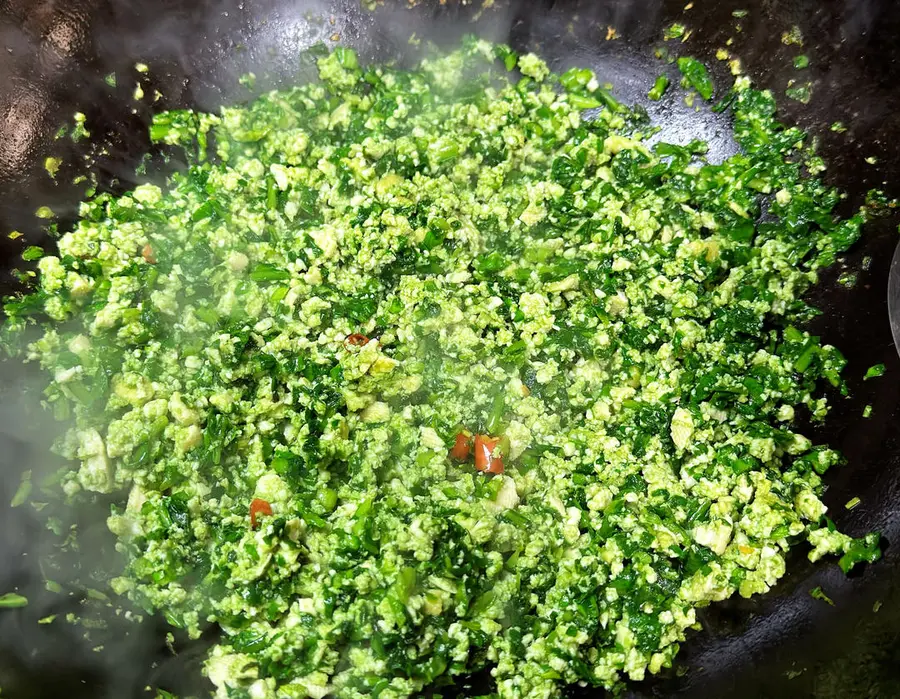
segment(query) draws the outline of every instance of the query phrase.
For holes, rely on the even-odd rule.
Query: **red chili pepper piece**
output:
[[[349,344],[355,346],[363,346],[367,344],[371,340],[366,335],[355,333],[348,336],[345,341]]]
[[[141,253],[143,258],[147,263],[152,264],[156,264],[157,260],[155,256],[154,251],[150,244],[146,244],[143,248]]]
[[[500,442],[500,438],[495,438],[485,435],[476,435],[474,440],[475,462],[475,468],[479,471],[495,474],[502,474],[504,470],[503,460],[501,456],[494,456],[493,453]]]
[[[262,515],[271,516],[273,513],[271,506],[266,500],[255,498],[251,501],[250,510],[251,527],[255,529],[257,525],[257,516]]]
[[[465,432],[460,432],[456,437],[454,446],[450,449],[450,457],[455,460],[462,462],[468,460],[470,454],[471,436]]]

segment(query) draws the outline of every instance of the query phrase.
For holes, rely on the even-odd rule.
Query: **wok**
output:
[[[151,113],[176,106],[209,109],[250,96],[237,77],[250,70],[260,78],[255,90],[309,77],[297,54],[315,42],[352,44],[365,60],[408,60],[418,49],[407,40],[412,35],[451,46],[466,31],[540,52],[559,71],[576,64],[593,68],[623,102],[644,104],[670,140],[710,139],[713,159],[727,154],[731,146],[723,118],[689,110],[675,90],[661,103],[646,102],[646,92],[664,65],[652,56],[665,26],[680,20],[694,31],[684,46],[670,41],[669,48],[699,57],[713,67],[721,95],[728,69],[713,56],[730,36],[749,76],[778,93],[782,119],[800,124],[817,136],[829,167],[825,179],[847,192],[846,212],[860,205],[867,189],[878,186],[895,195],[900,166],[900,6],[888,0],[697,0],[686,10],[684,0],[609,0],[598,2],[514,0],[490,2],[386,2],[370,13],[351,0],[2,0],[0,8],[0,200],[0,259],[3,265],[3,292],[16,287],[8,271],[19,263],[23,240],[7,240],[6,232],[21,230],[28,245],[45,239],[34,209],[47,204],[59,215],[61,229],[73,220],[84,185],[70,185],[73,174],[94,171],[102,188],[122,192],[135,184],[135,165],[150,146],[145,132]],[[788,574],[770,594],[750,600],[732,599],[701,611],[702,630],[688,637],[674,671],[629,687],[633,696],[750,697],[900,697],[900,552],[890,544],[900,536],[900,374],[885,299],[897,220],[887,217],[867,224],[862,241],[834,268],[826,271],[810,296],[823,313],[811,327],[846,354],[850,397],[832,396],[833,413],[809,435],[842,450],[848,463],[829,474],[825,499],[838,526],[854,536],[878,529],[887,543],[882,561],[846,578],[833,562],[811,565],[800,550],[788,560]],[[36,624],[45,614],[78,610],[79,600],[45,592],[37,562],[45,546],[40,524],[22,509],[0,509],[0,593],[17,588],[32,600],[25,610],[0,610],[0,686],[4,697],[138,697],[149,684],[176,692],[204,690],[195,670],[206,639],[192,645],[175,638],[177,657],[166,646],[164,621],[150,618],[138,629],[110,613],[109,627],[91,630],[90,640],[65,623]],[[0,508],[5,508],[22,470],[46,453],[49,428],[19,398],[36,390],[20,366],[3,366],[0,412]],[[111,546],[100,519],[84,523],[81,557],[92,562]],[[86,113],[93,137],[88,143],[53,139],[56,129],[77,110]],[[815,83],[809,105],[785,99],[784,89],[791,78]],[[489,692],[484,676],[441,691],[446,696]],[[46,155],[60,156],[64,162],[54,182],[43,168]],[[882,361],[888,368],[882,380],[862,381],[866,368]],[[785,45],[780,35],[797,24],[805,46]],[[801,52],[811,57],[808,70],[795,71],[790,60]],[[845,270],[859,275],[852,289],[835,281]],[[571,696],[603,696],[602,690],[572,688]],[[822,587],[834,606],[808,594],[815,587]],[[133,100],[136,82],[142,81],[145,99]],[[148,75],[134,70],[136,60],[151,66]],[[828,128],[835,120],[846,124],[846,134]],[[844,504],[856,495],[862,504],[848,511]],[[865,405],[873,405],[871,418],[861,416]],[[103,79],[114,72],[115,87]]]

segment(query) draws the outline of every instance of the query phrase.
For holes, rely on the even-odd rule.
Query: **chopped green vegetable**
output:
[[[865,418],[869,418],[872,414],[873,409],[872,405],[866,405],[864,408],[862,415]]]
[[[859,563],[865,562],[872,563],[878,560],[881,556],[881,551],[879,545],[880,535],[877,533],[872,533],[858,539],[854,539],[847,549],[843,556],[839,560],[839,565],[844,573],[848,573]]]
[[[86,127],[86,114],[77,111],[73,116],[74,126],[73,126],[69,135],[72,141],[77,142],[88,138],[90,134]]]
[[[695,89],[700,96],[705,100],[710,100],[714,90],[712,81],[706,67],[699,61],[691,57],[680,57],[677,61],[678,68],[684,77],[686,84]]]
[[[855,287],[858,280],[858,275],[853,272],[845,272],[840,275],[838,279],[838,283],[847,288],[851,288]]]
[[[45,254],[42,248],[35,246],[30,246],[24,250],[21,257],[25,261],[32,261],[40,259]]]
[[[23,474],[21,478],[20,483],[10,503],[10,507],[15,508],[24,504],[27,500],[31,493],[32,488],[31,471],[27,470]]]
[[[886,370],[885,364],[881,363],[872,366],[867,370],[863,380],[866,380],[883,376]]]
[[[824,592],[820,586],[818,586],[810,590],[809,594],[814,598],[823,601],[831,606],[835,606],[833,600]]]
[[[260,263],[251,271],[250,276],[251,280],[258,282],[282,281],[290,279],[291,275],[288,271],[276,267],[267,263]]]
[[[809,65],[809,60],[807,56],[803,54],[794,57],[793,61],[793,65],[795,69],[806,69]]]
[[[502,61],[507,71],[511,71],[515,69],[519,59],[519,55],[507,46],[499,45],[494,48],[494,52],[497,58]]]
[[[60,158],[49,156],[45,158],[44,167],[50,177],[55,178],[62,162]]]
[[[651,89],[648,93],[648,97],[650,100],[657,101],[661,99],[665,92],[669,84],[669,78],[665,75],[659,75],[656,79]]]
[[[664,40],[680,38],[686,33],[686,26],[681,23],[673,23],[664,30]]]
[[[788,87],[785,91],[786,96],[793,100],[806,104],[810,103],[812,92],[812,84],[808,82],[801,84],[795,84]]]
[[[782,33],[781,40],[784,45],[794,45],[803,46],[803,36],[800,29],[796,24],[789,30]]]
[[[848,510],[852,510],[859,505],[861,501],[859,497],[854,497],[845,504],[845,508]]]
[[[16,593],[6,593],[0,596],[0,609],[5,608],[21,608],[27,606],[28,602],[27,598]]]

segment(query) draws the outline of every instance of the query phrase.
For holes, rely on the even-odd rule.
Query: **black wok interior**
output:
[[[46,203],[60,215],[60,228],[73,219],[83,187],[68,184],[74,175],[91,169],[103,188],[115,191],[133,187],[135,167],[149,147],[146,129],[151,113],[173,107],[215,108],[252,95],[237,79],[249,70],[259,77],[256,90],[310,77],[309,67],[298,62],[299,51],[317,42],[352,44],[366,60],[410,60],[417,49],[407,41],[411,35],[449,45],[467,31],[540,52],[558,70],[577,64],[593,68],[621,100],[643,104],[671,141],[701,137],[711,141],[713,158],[728,154],[727,123],[712,115],[693,113],[674,90],[658,105],[645,101],[654,77],[667,67],[652,56],[665,26],[680,20],[694,31],[686,43],[668,47],[703,59],[713,68],[721,95],[728,79],[727,66],[713,57],[730,37],[748,75],[777,93],[782,117],[812,131],[829,166],[825,179],[847,192],[846,212],[858,207],[871,187],[900,196],[900,5],[889,0],[697,0],[686,10],[687,0],[503,1],[483,3],[387,1],[370,13],[351,0],[0,0],[0,277],[0,289],[7,294],[17,287],[8,270],[20,265],[22,247],[46,239],[33,212]],[[900,366],[888,323],[885,293],[899,218],[888,216],[868,224],[862,240],[838,266],[824,273],[812,299],[823,312],[812,327],[846,354],[849,397],[832,394],[833,413],[809,435],[842,450],[848,463],[829,474],[825,499],[838,526],[854,536],[878,529],[887,543],[882,561],[846,578],[833,561],[810,565],[801,546],[789,562],[787,577],[770,594],[750,600],[733,599],[701,611],[702,630],[687,640],[675,670],[631,687],[632,697],[900,697],[900,545],[900,475]],[[0,369],[0,594],[18,587],[34,602],[22,610],[0,610],[0,685],[3,697],[137,697],[154,684],[175,692],[203,689],[192,673],[205,643],[176,643],[177,657],[165,645],[165,622],[151,618],[138,632],[118,617],[84,641],[80,630],[60,622],[38,626],[38,618],[78,608],[78,601],[46,593],[37,564],[40,527],[23,510],[6,510],[21,471],[41,456],[47,445],[41,424],[17,400],[30,379],[7,362]],[[58,127],[77,110],[87,114],[95,145],[52,139]],[[807,106],[782,96],[790,78],[814,81],[813,98]],[[439,692],[445,697],[489,692],[484,677]],[[102,526],[87,526],[86,553],[111,546]],[[804,47],[784,45],[781,34],[796,24],[803,31]],[[42,168],[46,155],[60,156],[64,163],[55,182]],[[885,362],[887,375],[876,381],[861,380],[868,366]],[[841,271],[859,272],[858,284],[852,290],[835,282]],[[801,73],[792,67],[793,56],[807,53],[811,66]],[[820,586],[834,602],[834,607],[808,594]],[[571,696],[603,696],[602,690],[573,688]],[[136,103],[131,96],[139,79],[147,97]],[[146,76],[133,69],[138,60],[151,66]],[[848,126],[845,134],[828,128],[836,120]],[[862,504],[849,511],[843,505],[856,495]],[[21,241],[6,238],[12,229],[26,233]],[[861,417],[867,404],[874,406],[871,418]],[[113,71],[116,87],[103,81]],[[620,38],[606,39],[612,26]]]

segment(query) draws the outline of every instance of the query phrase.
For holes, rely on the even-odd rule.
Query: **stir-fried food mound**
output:
[[[553,76],[538,57],[471,39],[456,53],[425,60],[415,71],[361,66],[350,49],[319,55],[320,82],[273,92],[217,115],[174,110],[154,119],[152,138],[184,149],[189,165],[161,187],[144,183],[125,196],[99,195],[82,205],[80,221],[40,263],[40,288],[8,305],[9,329],[39,332],[21,352],[48,373],[47,405],[72,427],[57,449],[73,463],[60,486],[70,500],[119,497],[108,522],[128,565],[112,589],[195,635],[213,622],[224,630],[204,666],[219,698],[407,697],[443,677],[491,667],[500,697],[556,697],[567,682],[612,686],[670,665],[699,607],[731,596],[764,593],[784,574],[787,548],[807,540],[812,560],[836,552],[844,568],[878,556],[877,536],[851,540],[825,518],[821,475],[841,457],[791,429],[796,416],[825,417],[824,385],[840,386],[843,357],[799,328],[814,312],[800,296],[858,235],[865,213],[841,221],[831,213],[840,196],[813,176],[823,168],[800,131],[775,122],[773,98],[740,77],[726,98],[741,154],[711,165],[703,142],[651,144],[652,124],[615,101],[586,69]]]

